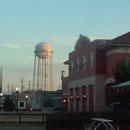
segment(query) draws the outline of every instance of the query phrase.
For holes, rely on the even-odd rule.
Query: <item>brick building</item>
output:
[[[69,97],[68,98],[68,110],[71,111],[95,111],[104,110],[106,105],[107,98],[108,98],[111,92],[112,88],[112,82],[114,82],[114,78],[112,72],[112,66],[116,70],[120,69],[119,68],[119,64],[122,59],[129,60],[130,54],[130,32],[113,39],[108,40],[104,39],[97,39],[93,41],[89,41],[91,40],[86,36],[80,35],[79,38],[76,43],[73,51],[69,53],[69,59],[63,63],[68,66],[68,72],[69,72],[67,77],[62,78],[63,96]]]

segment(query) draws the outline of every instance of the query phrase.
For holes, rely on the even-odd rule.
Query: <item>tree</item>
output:
[[[6,99],[4,101],[3,110],[7,111],[11,111],[15,110],[15,105],[11,97],[12,96],[6,96]]]
[[[122,60],[119,65],[119,70],[118,71],[114,70],[114,69],[112,66],[113,75],[115,78],[115,84],[114,82],[115,85],[118,84],[125,82],[129,80],[130,80],[130,63],[126,64],[124,60]],[[111,98],[115,99],[114,100],[114,101],[123,102],[129,102],[129,98],[130,94],[126,89],[122,89],[121,91],[121,88],[119,93],[115,93],[114,89],[112,92]]]
[[[129,65],[126,64],[124,60],[122,60],[119,65],[119,70],[115,71],[117,70],[113,70],[115,69],[112,67],[112,71],[115,78],[115,84],[117,84],[125,82],[129,80],[130,80],[130,63],[127,64]]]
[[[51,99],[47,99],[43,101],[43,106],[46,108],[53,108],[54,106],[53,100]]]

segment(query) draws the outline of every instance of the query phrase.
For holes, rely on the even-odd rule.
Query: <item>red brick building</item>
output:
[[[111,40],[99,39],[92,41],[90,41],[88,37],[81,35],[80,36],[76,43],[73,51],[69,53],[69,57],[68,61],[65,61],[64,64],[68,65],[68,70],[69,74],[68,77],[66,77],[62,78],[62,80],[63,96],[67,96],[68,98],[68,110],[71,111],[95,111],[104,110],[106,105],[106,101],[108,97],[111,92],[112,86],[112,82],[114,82],[114,78],[112,72],[112,68],[113,66],[115,70],[119,69],[119,64],[122,59],[128,60],[130,56],[130,32]]]

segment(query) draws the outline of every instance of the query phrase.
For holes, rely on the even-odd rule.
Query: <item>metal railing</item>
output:
[[[45,125],[46,123],[46,114],[42,113],[0,113],[0,126],[7,125]]]

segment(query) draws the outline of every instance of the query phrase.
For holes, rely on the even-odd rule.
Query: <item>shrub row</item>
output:
[[[62,130],[61,128],[65,129],[66,127],[66,130],[70,129],[71,128],[75,129],[78,128],[81,130],[85,129],[84,128],[84,124],[92,123],[91,118],[95,117],[100,118],[112,119],[113,120],[113,124],[122,126],[123,127],[127,127],[127,129],[130,125],[130,113],[125,113],[109,112],[55,112],[57,113],[52,113],[46,116],[48,117],[46,117],[47,125],[46,123],[47,130],[58,129],[60,128]]]

